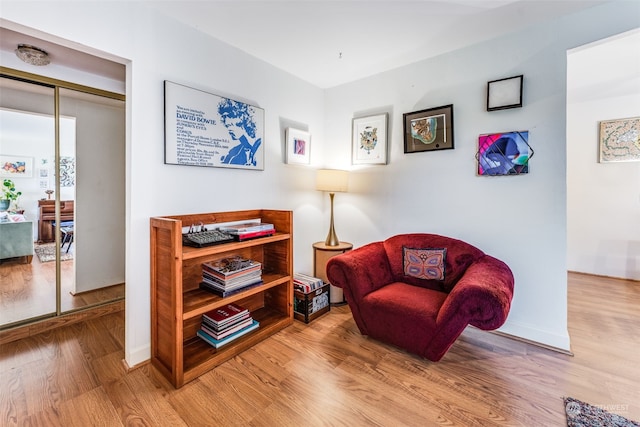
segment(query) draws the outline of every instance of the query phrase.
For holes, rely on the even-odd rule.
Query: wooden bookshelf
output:
[[[229,212],[157,217],[151,218],[151,331],[152,363],[177,389],[183,385],[293,323],[293,235],[292,212],[276,210],[247,210]],[[262,263],[263,271],[262,276],[263,284],[225,298],[200,289],[202,263],[238,254]],[[200,326],[202,313],[233,302],[249,308],[253,318],[259,321],[261,327],[216,350],[195,335]],[[182,229],[192,224],[215,224],[254,219],[274,224],[277,234],[241,242],[233,242],[201,248],[182,246]]]

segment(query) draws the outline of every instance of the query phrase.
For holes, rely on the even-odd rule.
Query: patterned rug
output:
[[[55,261],[55,254],[56,246],[55,242],[51,243],[36,244],[34,248],[36,254],[41,263]],[[73,253],[74,249],[73,243],[68,253],[67,251],[66,253],[67,245],[66,243],[64,248],[61,252],[61,261],[72,260],[74,257]]]
[[[632,427],[640,427],[640,423],[629,420],[619,415],[608,412],[600,408],[569,397],[564,399],[568,427]]]

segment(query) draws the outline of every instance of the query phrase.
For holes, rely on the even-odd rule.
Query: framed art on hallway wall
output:
[[[599,163],[614,162],[640,161],[640,117],[601,121],[599,127]]]
[[[378,164],[387,164],[387,131],[388,113],[353,119],[352,154],[352,165]]]

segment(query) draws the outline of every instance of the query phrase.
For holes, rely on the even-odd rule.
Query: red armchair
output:
[[[372,243],[332,258],[327,263],[327,277],[332,285],[342,288],[358,328],[362,334],[434,361],[440,360],[463,331],[469,324],[484,330],[493,330],[504,324],[508,315],[513,294],[514,278],[510,268],[503,262],[460,240],[433,234],[405,234],[392,237],[384,241]],[[418,250],[419,254],[435,252],[435,256],[429,256],[424,270],[411,268],[411,250]],[[437,275],[442,272],[437,267],[444,269],[444,277]],[[446,249],[446,253],[439,252],[432,249]],[[442,262],[439,266],[434,264],[439,258]]]

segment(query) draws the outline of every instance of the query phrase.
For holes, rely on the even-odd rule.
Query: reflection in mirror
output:
[[[59,113],[59,137],[56,151],[54,100],[54,87],[2,77],[0,84],[0,183],[9,178],[19,195],[5,211],[0,212],[0,330],[70,311],[124,298],[124,164],[124,102],[67,91]],[[103,216],[113,214],[123,237],[112,243],[91,231],[102,226]],[[84,171],[92,171],[96,162],[120,166],[112,169],[115,176],[101,173],[97,181],[88,172],[85,186],[78,185],[78,158],[85,163]],[[102,206],[102,196],[112,200],[122,199],[122,211],[106,209],[101,213],[92,212],[92,206]],[[89,278],[91,272],[100,262],[109,264],[115,273],[108,276],[99,274]],[[89,136],[103,127],[123,130],[103,131],[111,138]],[[115,185],[103,187],[98,180],[106,178]],[[87,243],[79,247],[84,251],[78,262],[78,241]],[[117,147],[103,151],[95,143]],[[76,240],[77,233],[84,237]],[[121,256],[123,265],[117,264]],[[113,233],[113,225],[107,231]]]

